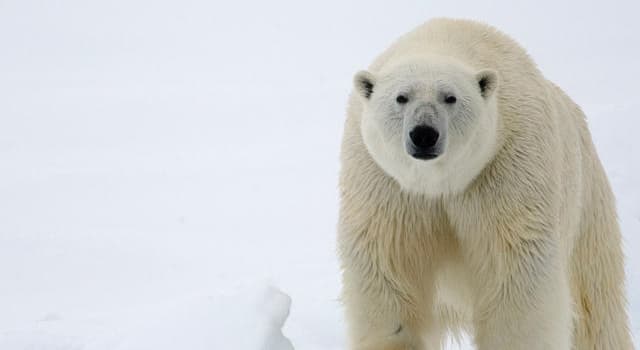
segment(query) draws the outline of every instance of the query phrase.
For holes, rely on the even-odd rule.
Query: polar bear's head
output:
[[[367,148],[372,157],[384,171],[396,180],[404,190],[434,196],[461,192],[481,172],[494,155],[497,141],[498,117],[495,92],[498,86],[498,77],[495,71],[487,69],[477,71],[451,59],[439,57],[420,57],[406,60],[384,68],[375,74],[365,71],[358,72],[354,79],[355,89],[362,101],[361,131]]]

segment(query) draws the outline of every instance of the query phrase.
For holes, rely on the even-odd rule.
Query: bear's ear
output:
[[[354,86],[359,95],[368,100],[373,92],[373,90],[375,83],[375,77],[370,72],[366,71],[360,71],[355,75],[354,80]]]
[[[476,73],[476,80],[478,84],[482,97],[486,99],[490,97],[496,90],[498,86],[498,76],[497,72],[491,69],[485,69]]]

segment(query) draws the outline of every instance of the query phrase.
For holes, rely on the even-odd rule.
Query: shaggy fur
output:
[[[342,147],[340,185],[341,203],[338,240],[343,272],[343,299],[346,309],[351,349],[366,350],[439,349],[447,331],[469,331],[479,350],[569,349],[584,350],[602,349],[621,350],[632,348],[625,309],[623,255],[613,196],[591,139],[582,111],[561,90],[543,77],[525,51],[513,40],[489,26],[470,21],[441,19],[430,21],[399,39],[370,66],[369,70],[356,76],[356,90],[350,99]],[[450,138],[441,159],[423,161],[409,157],[393,135],[376,138],[375,133],[388,133],[379,120],[381,101],[395,96],[381,96],[380,91],[392,91],[410,78],[393,79],[407,66],[433,61],[435,56],[455,63],[440,69],[440,62],[431,69],[448,76],[461,75],[453,82],[469,100],[471,120],[459,136]],[[474,73],[485,70],[498,72],[494,95],[484,97],[472,78]],[[446,118],[450,129],[461,111],[435,109],[441,118]],[[471,136],[475,127],[487,128],[471,147],[461,135]],[[435,103],[433,93],[417,97],[421,103]],[[496,118],[488,124],[473,118]],[[410,56],[420,59],[404,63]]]

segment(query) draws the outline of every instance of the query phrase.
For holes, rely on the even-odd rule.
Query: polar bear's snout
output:
[[[415,109],[407,111],[404,118],[403,126],[405,149],[408,154],[415,159],[424,160],[434,159],[443,153],[443,141],[446,135],[447,123],[445,114],[440,112],[433,102],[417,102]]]
[[[415,126],[409,133],[407,143],[406,145],[407,151],[412,157],[423,160],[427,160],[435,158],[441,153],[437,146],[437,143],[440,137],[439,131],[435,128],[428,125],[423,124]]]

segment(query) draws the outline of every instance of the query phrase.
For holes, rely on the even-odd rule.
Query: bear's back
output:
[[[372,71],[378,71],[382,66],[407,56],[422,55],[439,55],[453,57],[470,66],[477,69],[489,68],[506,73],[526,72],[536,74],[540,74],[533,61],[522,47],[513,39],[491,26],[476,21],[457,19],[437,18],[428,21],[402,36],[398,39],[376,59],[370,67]]]

